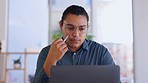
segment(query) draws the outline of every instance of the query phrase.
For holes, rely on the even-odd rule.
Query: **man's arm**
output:
[[[52,66],[56,65],[57,61],[58,61],[63,57],[65,53],[68,49],[68,48],[65,42],[62,41],[64,40],[60,38],[56,40],[52,43],[48,54],[44,64],[43,67],[45,71],[49,78],[50,76],[50,70],[51,66]]]
[[[39,55],[37,63],[37,64],[36,68],[37,66],[34,78],[32,82],[33,83],[49,83],[49,78],[47,74],[46,74],[44,69],[43,66],[47,56],[50,46],[47,47],[42,49],[42,50]]]
[[[103,51],[102,64],[103,65],[115,65],[114,61],[110,53],[106,47],[104,51]]]
[[[105,65],[115,65],[115,63],[110,53],[107,48],[106,48],[103,53],[104,53],[103,59],[102,60],[102,64]],[[121,83],[121,79],[120,82]]]
[[[65,44],[66,43],[62,41],[64,40],[60,38],[60,39],[55,40],[51,45],[49,48],[44,48],[41,52],[38,58],[37,65],[37,67],[34,79],[33,78],[33,83],[49,83],[50,71],[51,66],[56,65],[57,61],[60,60],[68,49],[67,45]],[[50,51],[49,49],[50,47]]]

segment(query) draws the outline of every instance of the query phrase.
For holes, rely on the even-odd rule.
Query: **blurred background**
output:
[[[120,66],[121,70],[120,72],[121,78],[122,83],[134,83],[134,76],[133,53],[133,27],[132,0],[0,0],[0,5],[1,7],[0,12],[2,11],[1,15],[4,20],[0,21],[1,25],[7,28],[0,28],[0,83],[30,83],[33,77],[35,72],[38,55],[42,48],[50,44],[54,40],[59,37],[61,37],[60,29],[58,24],[61,18],[63,10],[69,6],[69,5],[74,4],[80,5],[84,7],[88,13],[90,18],[89,25],[89,30],[87,35],[88,39],[93,40],[104,45],[110,52],[116,64]]]

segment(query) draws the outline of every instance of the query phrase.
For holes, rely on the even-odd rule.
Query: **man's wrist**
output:
[[[56,61],[48,61],[46,62],[45,62],[43,67],[45,72],[48,76],[49,78],[50,76],[50,70],[52,66],[56,65]]]

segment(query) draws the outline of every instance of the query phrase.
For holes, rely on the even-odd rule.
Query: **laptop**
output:
[[[67,65],[63,66],[63,65],[61,66],[55,66],[51,67],[51,83],[120,83],[120,67],[116,65],[114,66],[104,65],[100,65],[96,66],[90,65],[73,66]]]

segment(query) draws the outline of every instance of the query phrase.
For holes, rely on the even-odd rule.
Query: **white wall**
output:
[[[48,45],[48,11],[48,0],[18,0],[12,1],[14,0],[9,0],[9,18],[8,22],[9,28],[8,33],[8,51],[11,52],[17,52],[24,51],[24,49],[34,49],[39,50],[43,47]]]
[[[9,27],[8,34],[8,51],[11,52],[24,52],[25,49],[27,49],[27,51],[40,51],[43,47],[48,45],[48,18],[48,0],[9,0],[9,12],[8,29]],[[39,56],[36,56],[28,55],[27,62],[27,77],[28,79],[28,75],[34,75],[36,66],[37,58]],[[24,72],[12,71],[10,71],[9,74],[9,82],[13,81],[13,83],[23,83],[23,76]],[[21,54],[13,56],[10,55],[8,63],[8,67],[11,68],[13,68],[13,60],[18,58],[20,55]],[[21,59],[22,65],[22,69],[24,66],[24,61],[23,54]],[[31,61],[32,63],[29,62]],[[17,76],[16,74],[17,72]]]
[[[148,0],[133,0],[133,11],[134,27],[134,58],[135,62],[134,60],[135,64],[135,83],[148,83],[148,78],[147,80],[148,74],[148,36],[147,38],[148,32]]]

